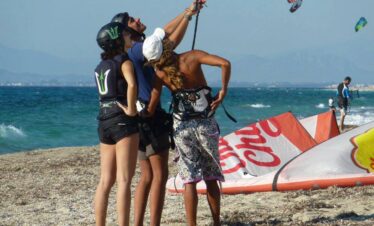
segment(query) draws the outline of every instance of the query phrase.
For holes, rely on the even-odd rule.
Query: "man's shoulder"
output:
[[[135,42],[131,45],[133,46],[129,49],[132,51],[134,50],[137,51],[142,50],[143,44],[143,42]]]
[[[137,42],[133,43],[133,44],[131,48],[130,47],[128,51],[129,57],[133,60],[142,60],[140,61],[144,60],[143,54],[142,52],[143,42]]]

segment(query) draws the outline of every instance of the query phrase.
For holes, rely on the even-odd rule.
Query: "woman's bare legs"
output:
[[[143,226],[144,216],[147,204],[148,197],[153,177],[151,165],[149,160],[148,159],[146,160],[140,160],[139,162],[141,173],[141,174],[137,187],[136,187],[134,203],[135,211],[135,216],[134,225],[137,226]]]
[[[150,156],[148,160],[141,160],[140,163],[141,173],[141,177],[139,181],[136,189],[135,200],[135,226],[142,226],[149,193],[150,193],[150,225],[155,226],[160,225],[161,218],[165,195],[165,188],[168,176],[168,151],[166,150],[159,154],[155,154]]]
[[[168,177],[168,161],[169,151],[165,150],[158,154],[151,155],[149,158],[151,164],[153,175],[150,198],[150,226],[159,226],[161,221],[162,212],[164,204],[166,184]]]
[[[220,226],[221,225],[220,220],[220,192],[219,187],[216,180],[212,180],[208,181],[205,181],[207,188],[207,198],[211,212],[214,224],[212,225],[216,226]]]
[[[129,217],[130,213],[131,197],[131,183],[133,176],[135,172],[139,139],[139,134],[137,133],[123,139],[116,143],[116,149],[117,177],[118,192],[117,190],[117,205],[118,221],[120,226],[128,226],[130,218]]]
[[[189,184],[185,184],[184,199],[186,213],[187,223],[188,226],[196,226],[196,218],[197,214],[198,198],[196,188],[196,183],[187,183]]]
[[[116,179],[116,158],[115,145],[109,145],[100,143],[100,180],[96,190],[95,199],[95,218],[97,226],[101,226],[105,225],[106,214],[107,212],[108,199],[110,191]]]

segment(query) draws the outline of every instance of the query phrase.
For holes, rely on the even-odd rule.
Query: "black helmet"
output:
[[[119,48],[123,48],[125,41],[124,41],[122,33],[125,31],[124,26],[120,23],[116,22],[112,22],[103,26],[99,31],[97,35],[97,42],[100,47],[101,48],[105,51],[115,50]]]
[[[125,27],[126,30],[127,28],[129,18],[129,14],[126,12],[122,12],[124,13],[119,13],[112,18],[111,22],[115,22],[122,23]]]
[[[128,26],[128,22],[130,17],[128,13],[126,12],[122,12],[124,13],[119,13],[112,18],[111,22],[118,22],[123,24],[125,30],[130,33],[132,38],[135,37],[140,37],[144,40],[145,39],[145,35],[142,33],[140,33],[133,29],[129,27]]]

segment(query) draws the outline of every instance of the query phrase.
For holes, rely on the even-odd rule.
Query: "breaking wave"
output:
[[[254,104],[246,105],[249,106],[253,108],[268,108],[272,107],[269,105],[265,105],[261,103],[258,103]]]
[[[22,137],[26,137],[26,135],[23,130],[12,125],[10,125],[0,124],[0,138],[13,138]]]
[[[321,103],[320,103],[314,107],[319,108],[321,108],[319,109],[325,108],[325,104]]]

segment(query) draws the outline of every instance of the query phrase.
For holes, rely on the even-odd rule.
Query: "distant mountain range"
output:
[[[13,85],[11,84],[25,85],[83,85],[81,84],[90,85],[94,84],[93,76],[89,76],[93,69],[92,69],[97,63],[92,60],[69,60],[61,58],[42,52],[27,50],[22,50],[10,48],[0,45],[0,85]]]
[[[29,73],[17,73],[11,72],[0,68],[0,86],[93,86],[94,84],[93,76],[81,76],[72,74],[60,75],[52,75]]]
[[[352,77],[354,83],[364,83],[373,81],[374,72],[359,67],[352,62],[346,59],[332,55],[324,54],[316,54],[305,52],[299,52],[271,58],[262,58],[255,56],[246,56],[234,57],[232,61],[232,81],[268,82],[267,83],[277,82],[300,83],[331,83],[343,80],[344,77],[348,75]]]
[[[326,49],[302,50],[304,51],[292,52],[272,57],[260,57],[253,55],[237,55],[227,56],[227,54],[222,54],[230,60],[232,64],[232,71],[231,86],[324,86],[339,82],[347,75],[353,77],[353,83],[373,83],[374,71],[374,64],[370,63],[374,57],[374,48],[370,47],[354,52],[357,54],[348,54],[354,46],[343,45],[336,54]],[[98,62],[98,59],[69,60],[61,58],[44,53],[35,51],[14,49],[6,47],[0,45],[0,85],[60,85],[79,86],[83,85],[87,86],[94,85],[92,73],[93,69]],[[209,82],[214,85],[220,85],[220,69],[209,67],[204,68]]]

